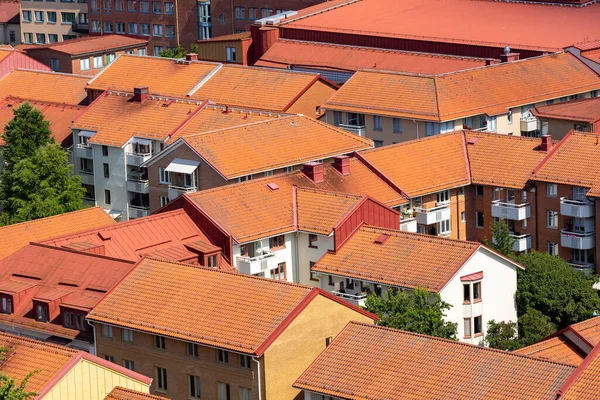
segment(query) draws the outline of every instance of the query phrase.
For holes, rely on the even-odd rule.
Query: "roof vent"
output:
[[[112,236],[111,235],[109,232],[99,232],[98,235],[103,241],[110,240]]]
[[[509,46],[505,46],[504,49],[504,53],[505,55],[509,55],[511,52],[511,50]]]
[[[390,235],[385,233],[384,233],[380,235],[374,240],[375,245],[376,244],[382,244],[386,242],[389,239]]]
[[[480,139],[476,137],[471,137],[468,141],[467,143],[470,145],[473,145]]]
[[[272,182],[265,185],[272,191],[275,191],[279,189],[279,187],[276,183]]]
[[[194,61],[198,61],[198,54],[194,53],[189,53],[185,55],[185,60],[189,62]]]
[[[316,162],[311,162],[303,165],[303,173],[310,179],[315,183],[320,183],[324,181],[324,169],[323,164]]]
[[[542,142],[540,146],[540,150],[545,152],[549,152],[553,146],[552,139],[550,135],[543,135],[541,136]]]
[[[134,90],[133,102],[142,103],[146,100],[149,95],[149,89],[146,85],[145,87],[135,87]]]
[[[335,169],[343,175],[345,176],[350,175],[350,168],[349,157],[347,156],[337,156],[335,157],[334,158],[334,163],[333,165]]]

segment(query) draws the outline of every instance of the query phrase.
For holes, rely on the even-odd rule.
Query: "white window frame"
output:
[[[127,328],[123,328],[123,341],[127,343],[133,343],[133,330]]]
[[[172,179],[170,171],[166,171],[166,168],[159,168],[159,183],[162,184],[171,184],[172,182],[171,178]]]
[[[103,61],[103,56],[94,56],[93,58],[93,62],[94,68],[101,68],[104,66]]]
[[[546,197],[557,197],[557,184],[549,183],[547,183],[546,186]]]
[[[558,253],[559,246],[558,248],[558,243],[550,242],[548,242],[547,245],[547,250],[548,254],[555,256],[558,256],[559,251]]]
[[[160,206],[161,208],[165,206],[169,203],[169,199],[168,196],[159,196],[160,204]]]
[[[547,210],[546,220],[547,224],[546,226],[547,228],[556,229],[558,228],[558,212],[556,211],[551,210]]]
[[[226,47],[226,60],[229,62],[236,62],[236,48],[234,47]]]
[[[106,338],[111,338],[113,337],[113,333],[112,326],[110,325],[105,324],[103,325],[102,326],[102,336]]]
[[[450,203],[451,199],[450,198],[450,192],[449,190],[445,190],[443,191],[437,192],[437,203],[441,204],[445,204]]]
[[[85,71],[90,69],[90,62],[89,58],[83,58],[85,59],[80,59],[80,70]]]
[[[439,222],[438,223],[438,234],[446,234],[451,232],[451,226],[450,219],[446,219],[448,220],[443,220]]]

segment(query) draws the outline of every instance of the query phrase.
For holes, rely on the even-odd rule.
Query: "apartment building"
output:
[[[483,345],[489,321],[517,321],[517,312],[514,298],[517,287],[517,271],[521,266],[478,243],[447,239],[363,225],[352,233],[341,247],[328,252],[311,268],[312,275],[318,277],[320,288],[362,307],[369,294],[387,295],[388,289],[411,291],[418,286],[438,295],[452,307],[446,313],[445,320],[457,324],[458,340],[467,343]]]
[[[482,398],[539,399],[551,400],[568,398],[593,399],[594,396],[572,397],[580,383],[572,383],[583,378],[582,373],[590,380],[588,388],[597,390],[596,378],[592,378],[595,367],[578,369],[574,366],[527,357],[507,352],[383,327],[351,322],[344,329],[294,383],[294,387],[303,390],[307,400],[329,399],[336,400],[355,398],[397,399],[400,393],[403,398],[415,399],[432,398]],[[594,364],[599,363],[594,356]],[[351,354],[352,362],[347,361]]]
[[[566,134],[572,130],[597,133],[600,132],[600,98],[598,98],[598,91],[592,93],[592,98],[588,99],[574,100],[555,104],[536,107],[531,110],[532,114],[540,121],[541,131],[542,135],[551,135],[555,139],[562,139]]]
[[[193,135],[207,126],[197,118],[175,135],[181,137],[174,143],[141,165],[148,169],[150,211],[156,210],[183,193],[189,193],[285,172],[300,168],[308,162],[332,162],[334,157],[373,147],[372,142],[338,129],[304,116],[282,116],[254,122],[240,121],[241,125]],[[228,111],[218,111],[227,115]],[[258,148],[255,143],[263,143]],[[204,111],[200,115],[209,113]]]
[[[16,386],[30,373],[34,374],[27,382],[26,391],[36,393],[35,398],[48,400],[60,398],[66,400],[89,399],[102,399],[117,387],[127,388],[122,390],[134,390],[138,393],[148,393],[152,379],[90,354],[83,351],[79,351],[54,344],[41,342],[10,334],[0,333],[0,346],[8,350],[7,357],[0,362],[3,374],[16,380]]]
[[[600,84],[600,77],[570,53],[559,53],[523,60],[513,61],[479,68],[431,76],[375,71],[359,71],[323,105],[326,110],[325,121],[374,140],[376,147],[462,129],[478,130],[518,136],[538,136],[541,129],[539,122],[530,111],[537,106],[579,98],[589,98],[597,95]],[[505,60],[515,56],[511,53],[503,56]]]
[[[319,289],[231,273],[184,264],[144,258],[136,267],[87,317],[94,327],[98,353],[122,365],[154,378],[151,393],[173,398],[241,399],[279,399],[296,398],[301,392],[291,384],[349,321],[354,320],[372,324],[376,317]]]
[[[83,105],[87,104],[87,94],[85,89],[89,76],[56,73],[49,71],[37,71],[26,69],[15,69],[0,80],[0,98],[4,98],[8,96],[50,103],[55,103],[71,105]]]
[[[0,260],[0,296],[1,300],[0,319],[0,331],[16,334],[33,339],[55,343],[94,354],[93,334],[85,319],[87,314],[113,286],[121,280],[134,266],[134,261],[124,261],[107,257],[96,249],[85,248],[81,242],[64,248],[53,248],[39,244],[31,244]]]
[[[56,1],[47,1],[23,0],[20,2],[21,12],[21,32],[22,36],[21,41],[25,44],[38,44],[55,43],[77,38],[88,34],[88,11],[87,0],[75,0],[55,2]]]
[[[112,62],[118,56],[122,54],[133,54],[146,55],[147,40],[115,35],[106,35],[97,37],[82,37],[64,42],[58,42],[41,46],[31,47],[26,50],[27,55],[49,67],[56,72],[90,75],[95,75]]]
[[[12,46],[15,46],[21,43],[20,20],[20,2],[15,0],[16,1],[8,1],[0,3],[0,43],[8,44]]]

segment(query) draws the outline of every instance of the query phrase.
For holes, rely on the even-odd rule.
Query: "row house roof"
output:
[[[600,120],[600,97],[588,99],[579,99],[570,101],[535,107],[531,111],[533,115],[539,118],[567,120],[579,122],[584,122],[593,123]]]
[[[167,400],[167,398],[153,395],[117,386],[106,396],[104,400]]]
[[[43,49],[48,49],[74,56],[79,56],[88,54],[113,52],[129,48],[141,47],[148,44],[148,40],[120,35],[104,35],[100,36],[86,36],[55,43],[51,43],[27,49],[26,52],[33,53]]]
[[[11,96],[45,102],[73,105],[78,105],[85,101],[87,97],[85,89],[89,76],[50,72],[21,69],[17,69],[0,79],[0,98]]]
[[[558,53],[521,60],[437,75],[422,75],[366,70],[357,72],[324,104],[325,108],[346,111],[431,121],[450,121],[462,118],[484,114],[491,116],[507,113],[509,108],[598,89],[600,88],[600,77],[586,65],[570,53]]]
[[[541,399],[554,400],[560,388],[576,370],[574,366],[522,356],[507,352],[424,335],[354,322],[350,322],[294,383],[294,387],[339,398],[356,400],[377,399],[397,399],[400,392],[405,399],[442,398],[456,399],[469,398],[518,399]]]
[[[324,296],[375,319],[372,315],[318,289],[274,280],[261,278],[150,258],[144,258],[118,286],[114,288],[88,316],[92,322],[107,323],[186,341],[260,356],[294,318],[317,296]]]

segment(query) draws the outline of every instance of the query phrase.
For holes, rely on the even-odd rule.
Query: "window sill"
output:
[[[484,227],[482,226],[476,226],[476,229],[484,229]]]
[[[475,338],[483,336],[483,333],[478,333],[474,335],[473,338]]]
[[[474,304],[481,303],[482,301],[481,297],[480,299],[476,299],[473,303]]]
[[[155,391],[161,393],[165,393],[166,395],[167,391],[168,390],[156,388]]]
[[[318,249],[318,246],[314,246],[310,245],[307,247],[314,249]]]
[[[394,131],[393,134],[402,134],[401,130],[400,132],[398,132]]]
[[[473,303],[470,301],[463,301],[463,303],[461,304],[466,305],[470,305]]]
[[[558,229],[558,227],[548,226],[545,227],[548,229],[554,229],[554,230]]]
[[[274,247],[270,247],[270,251],[272,252],[284,249],[286,248],[285,244],[284,246]]]
[[[311,278],[309,279],[310,281],[319,282],[319,279],[315,279]]]
[[[466,335],[462,337],[465,339],[470,339],[473,337],[469,335],[468,336]]]

